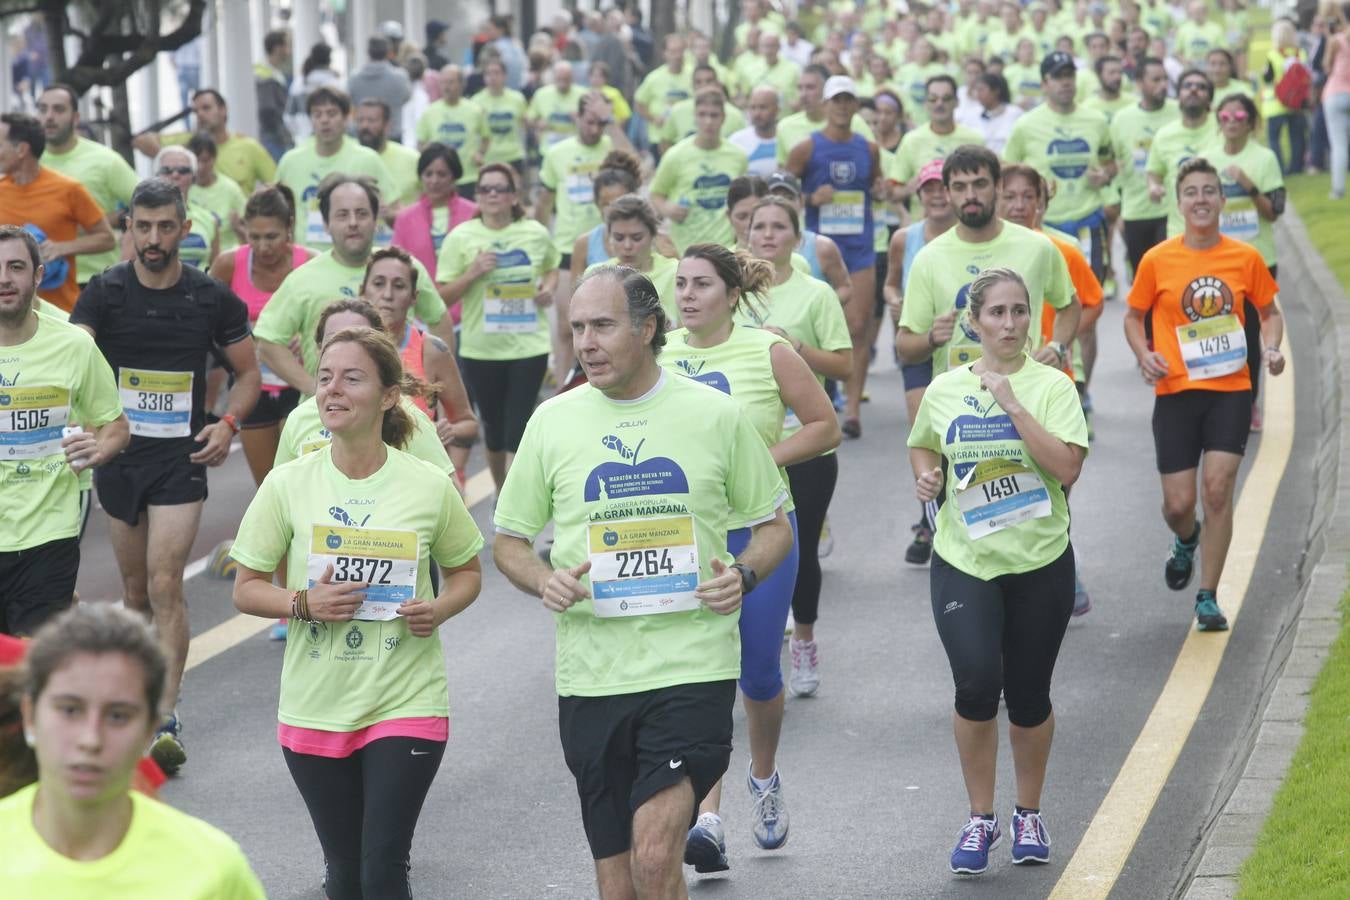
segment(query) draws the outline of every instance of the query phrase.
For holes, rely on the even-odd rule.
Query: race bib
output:
[[[978,345],[966,345],[949,345],[947,351],[949,370],[960,368],[973,363],[982,357],[982,347]]]
[[[34,386],[0,388],[0,459],[37,459],[61,452],[62,431],[69,421],[70,394],[67,388]]]
[[[398,605],[415,597],[418,571],[418,538],[416,532],[321,525],[314,525],[307,565],[308,587],[313,588],[329,566],[333,567],[332,582],[369,582],[364,601],[354,615],[355,620],[384,621],[396,619]]]
[[[1188,378],[1192,380],[1201,380],[1219,377],[1239,371],[1246,367],[1247,348],[1246,337],[1241,323],[1235,314],[1211,317],[1199,322],[1176,327],[1176,332]]]
[[[593,184],[589,174],[581,173],[574,173],[565,178],[565,190],[570,202],[579,205],[584,205],[592,203],[594,199]]]
[[[1222,212],[1220,216],[1220,227],[1221,233],[1232,238],[1249,242],[1256,237],[1259,231],[1259,219],[1258,212],[1254,209],[1231,212]]]
[[[975,540],[1030,520],[1051,515],[1051,502],[1049,492],[1040,476],[1020,463],[1004,458],[984,460],[974,466],[957,485],[956,498],[959,512],[971,539]]]
[[[535,291],[532,282],[517,282],[513,283],[497,283],[488,285],[484,302],[484,334],[534,334],[538,329],[538,318],[536,305],[534,301]]]
[[[319,244],[323,245],[331,244],[331,238],[320,212],[316,207],[308,212],[306,220],[306,226],[305,243],[311,245]]]
[[[119,374],[119,395],[130,425],[130,434],[153,438],[190,437],[194,372],[171,372],[122,368]]]
[[[1132,152],[1133,171],[1141,173],[1145,172],[1149,152],[1148,148],[1135,147]]]
[[[864,232],[865,198],[863,191],[842,191],[836,190],[833,194],[831,201],[821,206],[819,218],[820,232],[829,235],[859,235]]]
[[[694,593],[700,579],[699,560],[692,516],[684,515],[593,524],[588,528],[591,591],[595,615],[599,617],[623,617],[694,610],[701,606]]]

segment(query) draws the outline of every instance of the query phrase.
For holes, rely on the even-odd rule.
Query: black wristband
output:
[[[759,580],[757,575],[751,567],[744,563],[738,562],[734,562],[731,567],[740,573],[742,586],[742,595],[749,594],[757,585]]]

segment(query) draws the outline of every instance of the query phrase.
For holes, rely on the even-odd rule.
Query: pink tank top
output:
[[[247,243],[237,248],[235,252],[234,267],[230,287],[239,298],[247,305],[250,324],[254,324],[263,308],[272,295],[255,287],[251,278],[251,248]],[[292,265],[293,269],[308,261],[309,257],[302,245],[293,245]]]
[[[1332,71],[1328,73],[1328,78],[1323,89],[1323,96],[1350,93],[1350,34],[1343,31],[1334,37],[1334,42],[1338,44],[1337,52]]]

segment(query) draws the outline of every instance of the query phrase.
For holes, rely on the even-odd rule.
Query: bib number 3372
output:
[[[395,619],[398,605],[415,597],[418,572],[418,537],[416,532],[316,525],[312,527],[311,544],[307,562],[308,586],[313,587],[331,565],[333,572],[330,580],[335,583],[359,582],[367,584],[364,601],[353,617],[357,619],[381,621]]]

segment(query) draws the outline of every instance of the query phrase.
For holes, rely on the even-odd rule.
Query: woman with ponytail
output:
[[[737,321],[743,308],[752,317],[763,314],[762,304],[775,280],[774,264],[716,244],[694,244],[686,250],[675,277],[675,298],[683,327],[667,334],[667,347],[658,360],[663,367],[730,394],[765,443],[782,474],[784,492],[789,489],[785,467],[810,461],[838,446],[842,437],[831,403],[793,341],[774,331],[748,326]],[[784,709],[784,684],[780,663],[781,643],[797,580],[796,517],[790,498],[785,508],[794,533],[794,545],[785,560],[757,585],[742,606],[739,627],[741,642],[741,687],[750,735],[751,764],[747,779],[752,802],[752,834],[761,849],[778,849],[788,837],[788,816],[776,763]],[[686,859],[700,872],[726,870],[725,841],[719,812],[721,793],[720,784],[702,802],[697,823],[687,837]],[[736,557],[749,545],[752,522],[729,522],[728,551]]]
[[[326,337],[319,357],[315,401],[331,443],[271,471],[246,512],[231,554],[239,564],[234,593],[235,606],[246,614],[292,619],[281,676],[278,736],[288,768],[307,807],[323,850],[327,897],[409,898],[409,854],[417,819],[448,742],[448,685],[438,627],[472,603],[480,591],[482,537],[450,479],[439,469],[402,450],[417,426],[401,395],[420,386],[405,376],[398,349],[381,330],[348,327]],[[442,588],[433,592],[429,567],[439,565]],[[285,588],[272,585],[274,573],[286,563]]]

